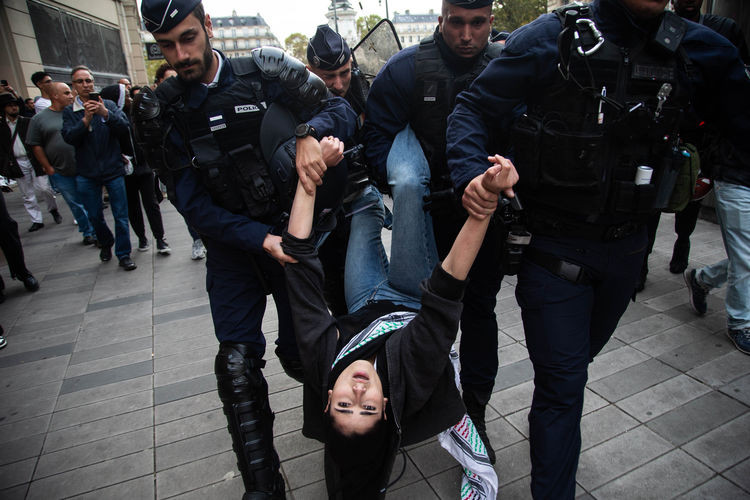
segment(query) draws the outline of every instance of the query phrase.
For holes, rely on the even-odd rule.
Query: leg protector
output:
[[[266,365],[262,359],[257,358],[249,346],[242,343],[222,342],[215,360],[215,372],[217,379],[218,391],[228,423],[228,429],[232,437],[234,451],[238,459],[238,467],[243,479],[246,491],[243,499],[285,499],[285,487],[283,478],[280,473],[280,462],[273,445],[273,425],[274,415],[270,408],[268,397],[268,387],[260,369]]]

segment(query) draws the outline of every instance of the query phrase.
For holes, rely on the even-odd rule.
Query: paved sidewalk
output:
[[[100,263],[97,250],[83,246],[66,205],[61,205],[64,222],[57,226],[45,215],[45,229],[28,234],[28,222],[18,191],[5,195],[9,210],[20,226],[28,266],[42,286],[35,294],[27,293],[20,282],[10,280],[5,260],[0,260],[0,273],[6,281],[6,302],[0,306],[0,323],[5,327],[8,346],[0,352],[0,496],[1,500],[75,498],[98,499],[213,499],[240,498],[242,486],[215,388],[213,361],[217,349],[205,288],[205,263],[190,261],[191,241],[181,217],[167,201],[161,205],[172,256],[133,252],[138,270],[124,273],[115,262]],[[709,295],[709,313],[701,319],[690,310],[682,276],[669,274],[667,266],[674,240],[671,215],[663,217],[645,290],[629,308],[608,346],[590,367],[582,425],[583,446],[578,473],[578,494],[586,498],[750,498],[750,357],[738,352],[726,337],[723,290]],[[488,415],[488,431],[496,450],[501,499],[529,498],[528,416],[534,373],[525,348],[519,310],[514,297],[514,279],[508,278],[500,292],[498,306],[501,366]],[[268,349],[267,376],[276,417],[275,434],[290,499],[325,499],[320,443],[302,437],[302,387],[283,373],[272,349]],[[388,498],[457,498],[460,476],[454,461],[433,440],[407,449],[404,473],[391,489]],[[701,220],[692,239],[691,267],[715,262],[725,257],[718,226]],[[271,305],[264,325],[270,345],[275,335],[276,322]],[[400,470],[403,458],[396,458],[396,475]]]

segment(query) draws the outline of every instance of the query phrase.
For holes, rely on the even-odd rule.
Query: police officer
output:
[[[216,336],[221,341],[215,364],[218,387],[246,491],[245,498],[283,498],[285,489],[272,439],[273,414],[268,403],[268,387],[262,373],[265,344],[261,326],[266,303],[266,289],[273,295],[280,323],[276,352],[287,373],[294,372],[300,367],[281,265],[291,260],[280,250],[279,207],[276,200],[286,188],[282,181],[290,172],[275,178],[259,151],[261,119],[270,105],[277,101],[299,112],[303,120],[296,130],[296,164],[303,179],[318,184],[326,167],[318,140],[326,136],[348,137],[353,132],[355,117],[345,100],[330,96],[321,80],[308,72],[303,64],[273,47],[253,50],[251,58],[229,59],[211,47],[212,23],[199,0],[143,0],[141,7],[144,23],[179,76],[164,81],[154,93],[146,90],[134,104],[134,124],[149,156],[149,164],[160,168],[160,177],[171,191],[169,199],[201,237],[207,249],[207,286]]]
[[[646,246],[645,219],[670,196],[673,166],[683,162],[676,157],[680,118],[693,106],[700,117],[721,127],[736,164],[747,172],[750,155],[750,82],[735,48],[727,40],[701,25],[688,23],[664,9],[668,0],[596,0],[588,7],[569,7],[544,15],[511,35],[501,56],[491,63],[468,91],[460,95],[448,126],[448,161],[455,184],[466,187],[463,202],[469,211],[486,211],[490,197],[476,178],[487,167],[488,139],[513,130],[514,162],[521,178],[516,190],[526,209],[528,225],[533,237],[519,271],[516,295],[521,307],[528,350],[535,370],[535,388],[529,418],[532,471],[531,491],[535,498],[573,498],[581,439],[580,422],[588,364],[609,340],[633,293]],[[516,116],[525,107],[526,115]]]
[[[427,246],[400,244],[408,256],[392,255],[392,261],[411,262],[410,272],[402,275],[396,287],[420,297],[419,284],[436,264],[438,255],[444,258],[466,216],[450,197],[441,204],[433,200],[431,212],[425,212],[423,200],[428,193],[447,193],[452,188],[445,161],[445,124],[457,94],[468,86],[494,56],[499,54],[501,45],[489,43],[492,21],[491,0],[443,0],[439,24],[433,35],[393,56],[374,80],[367,100],[365,131],[367,160],[382,179],[386,179],[393,197],[393,239],[401,241],[413,237],[416,242],[428,242]],[[462,389],[467,410],[481,435],[493,463],[496,458],[485,429],[485,409],[491,395],[498,366],[497,347],[496,297],[501,285],[499,229],[492,225],[473,267],[465,297],[461,325],[462,337],[460,347]],[[425,233],[435,238],[423,238]]]

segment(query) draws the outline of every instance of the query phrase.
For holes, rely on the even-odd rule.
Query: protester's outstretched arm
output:
[[[442,264],[442,268],[456,279],[465,280],[481,246],[491,218],[491,212],[480,217],[469,211],[470,215],[464,224],[449,253]],[[498,156],[489,158],[495,165],[491,167],[483,174],[475,179],[482,189],[494,196],[494,206],[491,211],[496,208],[499,194],[504,191],[508,195],[513,195],[512,186],[518,181],[518,175],[511,162]]]

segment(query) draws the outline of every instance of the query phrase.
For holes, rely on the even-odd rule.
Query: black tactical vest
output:
[[[689,62],[679,43],[686,29],[684,21],[671,13],[666,13],[655,38],[633,48],[620,47],[603,38],[589,16],[587,6],[557,11],[564,28],[558,38],[560,60],[557,83],[548,91],[529,102],[527,114],[518,119],[514,129],[515,164],[520,176],[518,190],[527,208],[560,217],[571,214],[573,219],[598,224],[615,224],[642,220],[647,214],[666,206],[682,159],[677,147],[682,113],[689,105]],[[649,166],[653,171],[650,184],[636,184],[636,172],[639,166]]]
[[[415,61],[416,79],[412,108],[413,112],[410,124],[421,144],[432,173],[433,182],[448,174],[445,152],[446,146],[446,138],[447,118],[453,109],[457,95],[468,87],[489,63],[492,59],[500,55],[503,45],[490,43],[470,70],[461,74],[455,74],[446,64],[441,55],[433,36],[428,36],[420,42]]]

